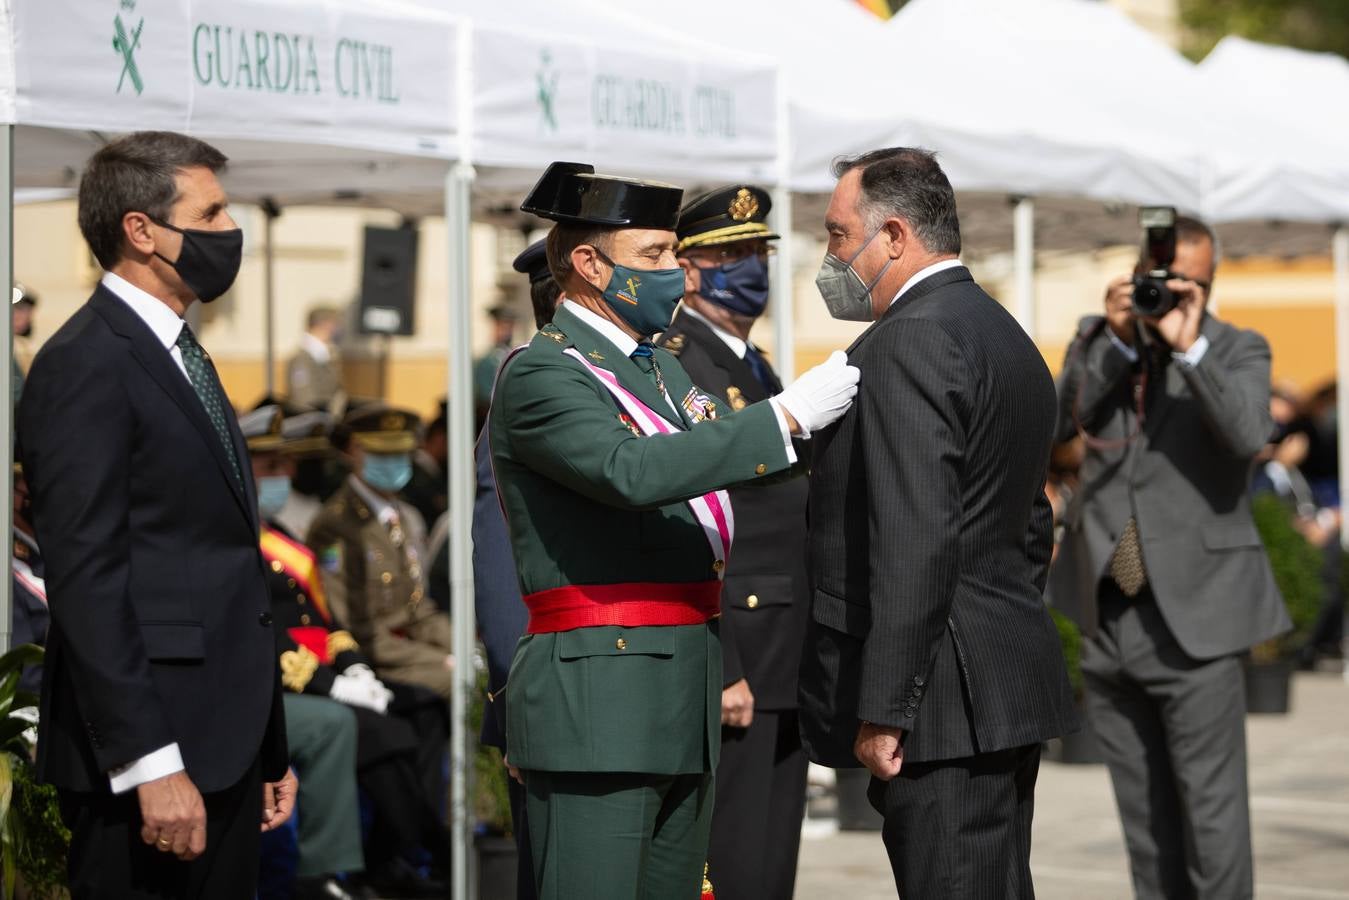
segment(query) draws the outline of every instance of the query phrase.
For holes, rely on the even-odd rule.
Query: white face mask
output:
[[[895,260],[889,259],[869,284],[864,282],[851,266],[882,230],[878,228],[846,262],[830,252],[826,255],[816,279],[816,284],[831,316],[837,319],[851,321],[871,321],[874,317],[871,291]]]

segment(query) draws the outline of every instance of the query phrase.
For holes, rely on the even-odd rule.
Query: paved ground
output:
[[[1349,683],[1337,674],[1300,674],[1295,682],[1292,714],[1285,716],[1251,716],[1248,725],[1251,799],[1256,873],[1256,896],[1262,900],[1349,900]],[[1104,766],[1066,766],[1046,762],[1040,770],[1032,862],[1040,900],[1126,900],[1131,897],[1124,848],[1108,779]],[[807,822],[796,895],[803,900],[893,900],[895,891],[878,833],[857,832],[829,833],[830,822]]]

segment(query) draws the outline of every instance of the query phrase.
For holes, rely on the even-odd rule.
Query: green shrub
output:
[[[1075,698],[1081,699],[1084,692],[1084,685],[1081,667],[1081,636],[1078,627],[1065,615],[1053,607],[1049,607],[1049,613],[1057,629],[1067,669],[1070,684]]]
[[[1275,579],[1293,624],[1292,631],[1252,648],[1252,657],[1258,663],[1293,656],[1305,642],[1318,616],[1324,592],[1321,576],[1322,551],[1308,542],[1294,525],[1294,513],[1276,497],[1267,493],[1258,495],[1252,499],[1252,511],[1256,526],[1266,550]]]

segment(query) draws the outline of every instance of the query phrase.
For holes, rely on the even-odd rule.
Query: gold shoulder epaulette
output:
[[[280,660],[281,676],[283,686],[297,693],[302,692],[312,678],[318,667],[319,661],[318,657],[306,647],[301,646],[297,650],[287,651],[281,654]]]
[[[327,639],[327,647],[329,658],[335,658],[342,653],[359,650],[359,644],[349,632],[344,630],[330,632]]]

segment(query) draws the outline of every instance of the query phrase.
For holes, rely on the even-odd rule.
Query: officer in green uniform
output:
[[[530,621],[516,654],[505,693],[510,763],[523,773],[537,884],[541,898],[694,898],[699,895],[712,810],[712,778],[719,752],[722,675],[717,618],[733,515],[723,487],[789,472],[796,456],[790,439],[833,423],[850,406],[859,376],[840,352],[776,397],[738,411],[726,410],[693,385],[675,357],[651,345],[649,337],[668,326],[685,284],[676,262],[674,229],[683,192],[670,186],[597,175],[588,164],[554,163],[521,207],[557,223],[547,238],[548,265],[567,298],[526,349],[508,360],[498,382],[489,425],[495,471]]]
[[[410,412],[380,405],[360,408],[348,414],[331,435],[335,447],[346,457],[351,473],[314,520],[306,541],[332,579],[346,607],[338,610],[382,678],[424,685],[449,700],[452,682],[452,631],[449,618],[426,597],[425,526],[416,510],[396,496],[410,479],[419,417]]]

